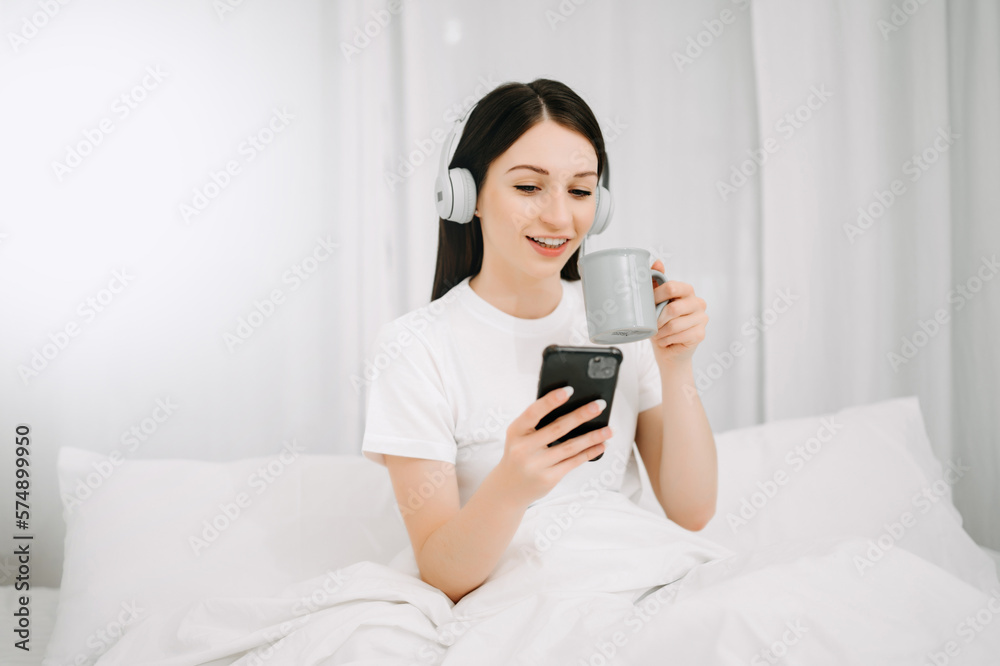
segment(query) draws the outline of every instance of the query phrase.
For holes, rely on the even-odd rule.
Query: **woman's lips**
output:
[[[543,256],[554,257],[561,255],[569,244],[569,239],[557,248],[548,248],[544,247],[535,241],[530,237],[526,236],[526,238],[534,249]]]

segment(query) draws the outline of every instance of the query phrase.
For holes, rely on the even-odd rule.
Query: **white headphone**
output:
[[[466,123],[473,109],[478,105],[478,101],[455,124],[442,146],[441,159],[435,184],[436,206],[440,218],[459,223],[468,223],[473,219],[477,198],[475,182],[470,170],[463,168],[448,168],[456,150]],[[614,207],[611,195],[607,187],[607,164],[601,177],[604,184],[597,186],[595,218],[586,236],[600,234],[608,228]]]

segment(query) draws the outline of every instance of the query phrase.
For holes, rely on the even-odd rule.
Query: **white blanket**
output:
[[[639,507],[618,492],[604,492],[596,497],[566,496],[530,508],[492,576],[454,605],[443,593],[420,580],[411,549],[405,549],[389,566],[364,561],[297,584],[269,598],[214,598],[195,601],[168,614],[152,615],[132,629],[96,663],[100,666],[227,664],[256,665],[423,664],[427,665],[602,664],[829,664],[1000,664],[1000,590],[981,591],[898,546],[878,555],[867,540],[796,541],[742,556]]]

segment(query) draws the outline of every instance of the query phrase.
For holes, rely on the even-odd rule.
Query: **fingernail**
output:
[[[599,399],[594,403],[597,407],[597,413],[599,413],[605,409],[607,402],[603,399]]]
[[[567,399],[573,395],[574,389],[572,386],[567,386],[562,388],[565,394],[565,398]]]

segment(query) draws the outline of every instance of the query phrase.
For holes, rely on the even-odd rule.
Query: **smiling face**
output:
[[[477,198],[477,213],[481,219],[484,245],[483,271],[503,271],[510,281],[521,283],[547,279],[558,279],[563,266],[579,246],[593,222],[596,204],[597,172],[597,154],[591,142],[582,134],[546,119],[533,126],[490,164]],[[548,249],[531,238],[563,243],[558,248]]]

